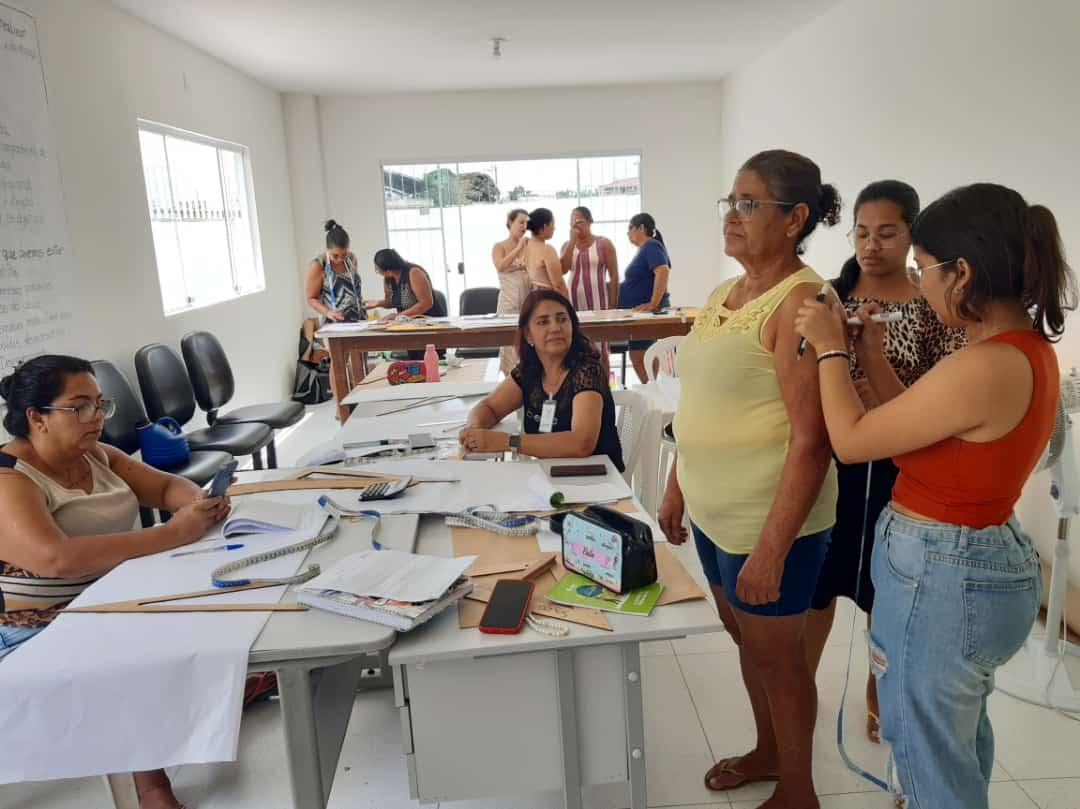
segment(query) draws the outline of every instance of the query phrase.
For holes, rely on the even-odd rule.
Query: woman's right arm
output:
[[[339,312],[325,305],[322,300],[323,278],[324,270],[316,261],[312,261],[307,271],[305,283],[305,292],[308,305],[317,313],[331,320],[341,320],[344,316]]]
[[[496,243],[492,251],[492,259],[497,271],[502,272],[509,270],[515,261],[521,254],[528,242],[528,237],[523,237],[514,248],[507,250],[501,242]]]
[[[370,300],[364,301],[363,305],[365,309],[382,308],[391,308],[392,298],[389,282],[384,279],[384,298],[380,300]]]
[[[671,544],[679,545],[684,543],[687,538],[687,532],[683,524],[685,509],[685,503],[677,475],[677,454],[670,469],[664,494],[657,517],[661,529]]]
[[[471,409],[464,429],[474,428],[489,429],[501,422],[504,418],[522,405],[522,390],[512,378],[507,377],[498,386]]]
[[[76,542],[62,532],[44,506],[39,489],[19,471],[3,470],[0,474],[0,559],[40,576],[67,579],[100,574],[110,570],[126,560],[175,548],[200,538],[228,513],[222,498],[200,500],[182,508],[167,523],[150,528],[95,536],[79,536]]]

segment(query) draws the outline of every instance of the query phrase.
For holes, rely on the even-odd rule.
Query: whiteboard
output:
[[[70,286],[72,280],[71,255],[62,195],[60,174],[47,105],[46,87],[35,22],[31,16],[0,2],[0,376],[6,375],[20,361],[39,354],[59,351],[66,345],[72,317]]]

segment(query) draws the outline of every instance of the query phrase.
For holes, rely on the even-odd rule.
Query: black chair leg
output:
[[[624,389],[626,386],[627,374],[628,352],[623,352],[621,358],[622,359],[621,366],[621,383]]]
[[[270,469],[278,469],[276,451],[276,446],[273,437],[266,448],[267,458],[267,467]]]
[[[263,470],[264,468],[261,450],[255,452],[252,454],[253,464],[253,468],[256,470]]]
[[[139,510],[140,522],[143,528],[151,528],[155,523],[153,509],[145,506],[140,506]]]

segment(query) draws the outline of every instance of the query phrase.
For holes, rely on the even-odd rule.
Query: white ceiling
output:
[[[543,0],[537,2],[506,0],[112,0],[116,6],[230,64],[278,90],[323,94],[526,87],[716,79],[776,44],[838,0]],[[497,35],[507,37],[501,61],[492,59],[489,38]]]

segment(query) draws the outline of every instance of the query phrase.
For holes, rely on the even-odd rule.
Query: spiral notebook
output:
[[[314,591],[301,589],[297,591],[297,602],[311,607],[381,624],[402,632],[406,632],[425,622],[462,599],[473,590],[473,582],[463,577],[456,582],[441,598],[422,602],[404,602],[331,590]]]

